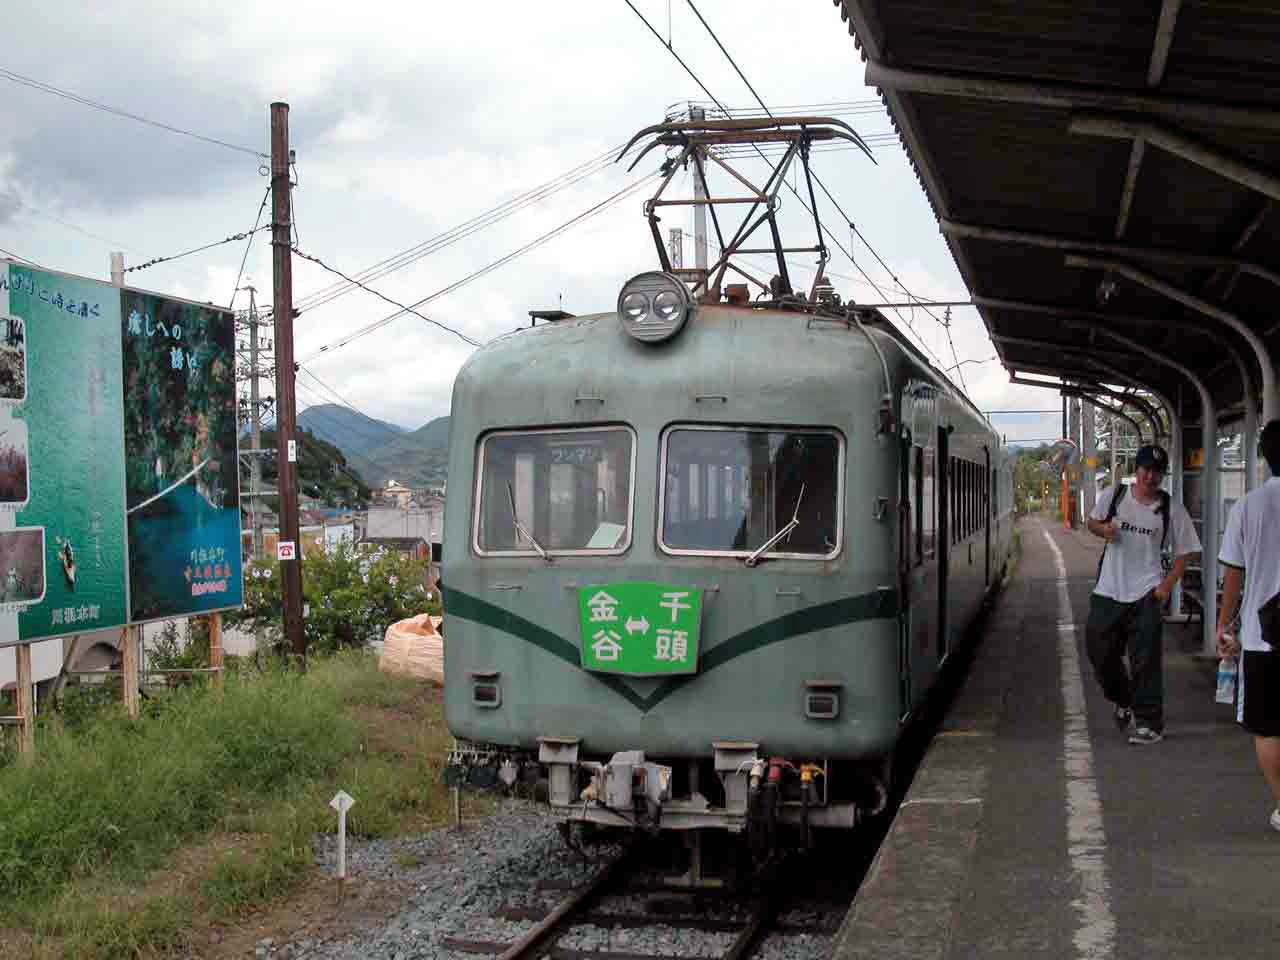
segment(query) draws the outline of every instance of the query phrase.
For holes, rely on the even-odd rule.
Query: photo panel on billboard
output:
[[[121,304],[124,382],[124,433],[131,621],[137,622],[211,611],[239,605],[242,593],[239,513],[234,318],[229,311],[126,289]]]
[[[0,588],[5,598],[0,606],[0,645],[121,626],[127,622],[122,419],[122,376],[118,287],[11,263],[0,263]]]

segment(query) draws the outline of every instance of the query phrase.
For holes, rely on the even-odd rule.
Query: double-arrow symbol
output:
[[[642,634],[646,634],[649,628],[649,622],[643,616],[638,620],[630,617],[626,620],[625,629],[628,635],[638,632]]]

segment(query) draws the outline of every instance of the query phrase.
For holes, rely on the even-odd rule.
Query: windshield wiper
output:
[[[761,556],[786,537],[799,526],[798,514],[806,485],[802,483],[795,506],[792,519],[783,527],[763,544],[744,559],[745,566],[752,567],[757,564]]]
[[[541,558],[548,563],[552,563],[552,558],[531,533],[518,521],[512,484],[507,483],[512,520],[515,527],[530,543]]]

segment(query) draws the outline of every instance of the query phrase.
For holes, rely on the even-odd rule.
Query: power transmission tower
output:
[[[260,382],[266,379],[274,392],[274,373],[269,357],[273,347],[271,337],[263,334],[263,328],[272,322],[259,316],[256,300],[256,288],[251,284],[239,289],[249,292],[249,306],[246,313],[236,318],[238,367],[237,380],[248,387],[248,397],[240,399],[240,422],[250,427],[249,448],[241,450],[242,460],[248,463],[249,489],[247,493],[252,534],[252,555],[255,560],[262,556],[263,513],[260,506],[260,499],[266,495],[262,489],[262,457],[275,453],[261,448],[260,437],[264,413],[274,405],[274,396],[261,397]]]
[[[271,104],[271,164],[273,273],[274,285],[273,306],[276,364],[276,420],[279,503],[279,528],[278,555],[280,559],[285,643],[301,667],[305,664],[306,642],[303,626],[302,593],[302,562],[299,526],[296,468],[296,411],[291,260],[291,194],[288,104],[278,102]]]

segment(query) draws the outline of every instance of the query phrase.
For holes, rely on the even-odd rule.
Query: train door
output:
[[[949,619],[947,615],[952,520],[949,506],[951,499],[950,487],[953,482],[949,451],[949,427],[940,425],[937,429],[937,454],[935,480],[936,484],[937,524],[938,571],[936,629],[936,650],[939,661],[947,655],[949,648]]]
[[[994,476],[991,467],[991,454],[989,446],[984,445],[983,449],[985,466],[983,472],[984,481],[982,485],[984,494],[981,498],[981,508],[983,513],[984,537],[984,587],[990,590],[991,582],[991,554],[993,518],[992,499],[994,491]]]

